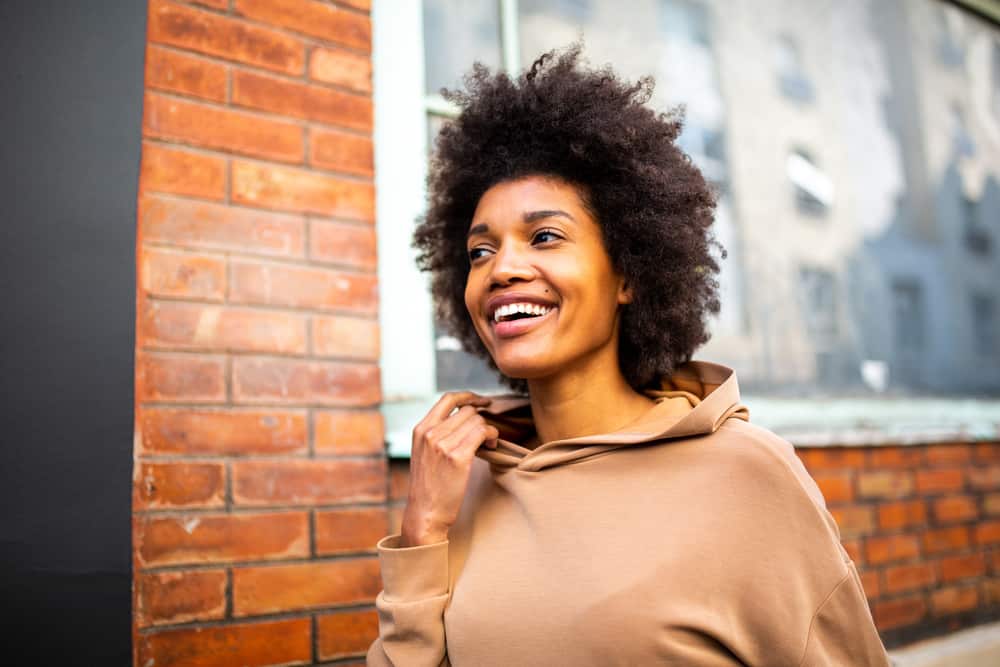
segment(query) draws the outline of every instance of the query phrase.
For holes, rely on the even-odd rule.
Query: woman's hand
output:
[[[455,523],[469,480],[472,461],[478,447],[485,442],[488,448],[496,448],[499,431],[478,414],[476,408],[488,405],[491,399],[469,392],[450,392],[443,395],[413,430],[408,501],[403,515],[400,546],[404,547],[435,543],[447,539],[448,529]]]

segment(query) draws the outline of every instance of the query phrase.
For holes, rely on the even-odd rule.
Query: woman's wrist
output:
[[[407,510],[404,514],[401,531],[400,547],[419,546],[441,542],[448,538],[448,532],[447,527],[436,525],[431,521],[418,515],[412,514]]]

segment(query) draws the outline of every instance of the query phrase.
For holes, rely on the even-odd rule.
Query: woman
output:
[[[690,357],[709,337],[704,319],[719,310],[711,234],[714,196],[699,172],[675,144],[682,121],[646,108],[652,84],[648,78],[630,86],[609,70],[589,71],[578,65],[580,48],[543,55],[516,81],[478,65],[466,80],[468,91],[449,93],[462,113],[441,131],[429,181],[431,205],[415,236],[422,268],[431,271],[439,314],[469,350],[484,356],[516,394],[488,397],[466,392],[446,394],[414,429],[409,493],[400,532],[378,542],[384,590],[376,598],[381,634],[368,650],[368,665],[792,665],[889,665],[859,579],[819,490],[786,440],[750,423],[732,369]]]

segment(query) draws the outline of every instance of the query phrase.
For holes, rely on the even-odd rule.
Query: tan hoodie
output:
[[[889,661],[872,619],[855,565],[841,544],[839,530],[816,485],[786,440],[749,422],[749,409],[741,404],[735,372],[719,364],[691,360],[662,382],[662,390],[647,392],[658,400],[645,416],[615,432],[549,442],[532,450],[519,446],[534,434],[527,398],[499,397],[483,413],[501,432],[497,450],[478,449],[460,514],[446,542],[398,548],[399,534],[387,536],[377,543],[384,589],[376,599],[381,634],[368,650],[367,665],[489,667],[622,665],[731,666],[889,666]]]

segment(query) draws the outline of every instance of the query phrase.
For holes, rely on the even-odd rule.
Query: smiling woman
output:
[[[682,120],[646,107],[653,82],[623,83],[611,69],[586,70],[576,46],[562,53],[546,53],[515,81],[477,65],[466,80],[468,91],[449,94],[462,111],[439,135],[430,179],[431,207],[414,235],[421,267],[430,272],[439,317],[470,352],[483,356],[515,393],[488,397],[467,391],[445,394],[413,429],[409,493],[400,532],[378,541],[383,588],[376,600],[381,634],[368,650],[368,665],[831,665],[888,666],[888,659],[872,619],[858,574],[820,492],[786,440],[749,422],[733,369],[691,357],[708,336],[706,317],[719,310],[711,229],[715,198],[698,170],[675,144]]]

